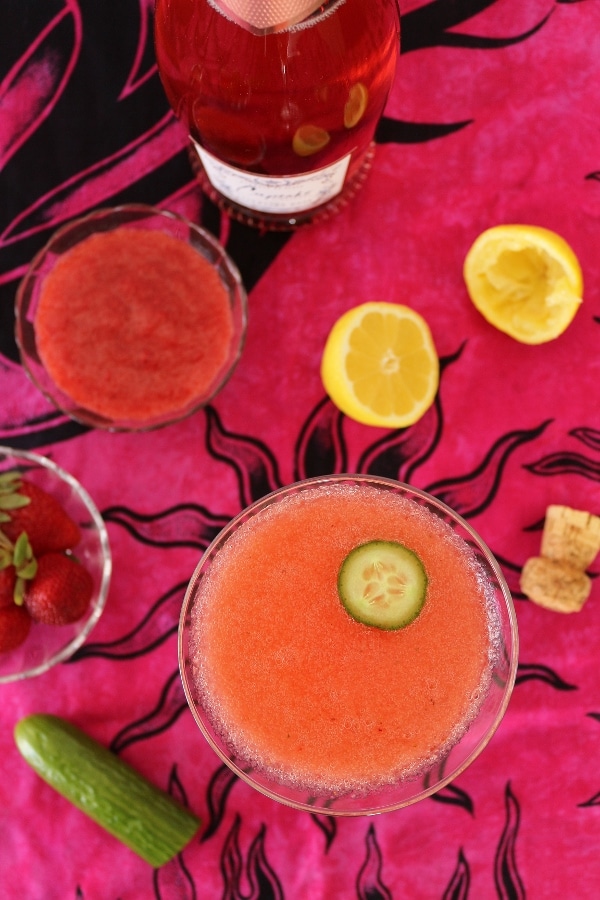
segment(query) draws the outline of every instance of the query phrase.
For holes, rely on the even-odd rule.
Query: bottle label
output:
[[[327,167],[293,176],[265,176],[241,170],[224,163],[208,152],[192,139],[192,143],[199,156],[207,176],[213,187],[224,196],[235,203],[248,209],[258,212],[277,214],[293,214],[311,209],[327,202],[340,193],[343,187],[350,160],[350,153]]]

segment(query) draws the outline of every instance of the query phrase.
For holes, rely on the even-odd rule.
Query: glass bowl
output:
[[[110,581],[112,565],[108,536],[102,517],[88,494],[73,477],[50,460],[34,453],[0,446],[0,474],[16,469],[24,477],[57,499],[71,518],[78,524],[82,538],[72,552],[87,569],[94,579],[94,591],[88,610],[80,620],[72,624],[61,626],[51,626],[33,623],[25,642],[13,651],[0,653],[0,684],[24,679],[44,673],[57,663],[67,660],[84,642],[98,621],[105,606]]]
[[[56,407],[78,422],[90,427],[114,431],[144,431],[164,426],[184,418],[206,405],[226,383],[240,358],[245,338],[247,319],[247,296],[238,270],[221,245],[211,234],[177,214],[147,206],[131,204],[109,209],[97,210],[60,228],[33,260],[17,291],[15,309],[15,330],[22,363],[31,380]],[[210,382],[205,384],[194,396],[179,400],[174,408],[165,406],[148,413],[106,411],[112,408],[105,405],[103,415],[85,393],[81,402],[74,400],[66,391],[67,382],[60,376],[61,388],[48,371],[40,354],[39,338],[36,332],[36,317],[45,281],[65,255],[91,236],[123,228],[159,232],[182,241],[210,263],[228,297],[232,329],[231,338],[224,359],[214,364]],[[145,363],[146,347],[156,354],[158,348],[151,347],[157,313],[148,311],[148,320],[139,324],[148,337],[144,346],[136,349],[136,363],[129,368],[133,371],[142,371],[145,364],[149,372],[157,370],[155,362]],[[103,385],[110,366],[98,365],[97,383]],[[129,283],[136,287],[137,279],[146,276],[146,268],[129,276]],[[121,323],[130,320],[125,295]],[[112,315],[103,328],[107,331],[114,328]],[[88,338],[84,334],[81,339],[84,347]],[[122,342],[118,352],[125,353]],[[190,332],[182,329],[181,334]]]
[[[498,564],[485,544],[467,522],[436,498],[408,485],[383,477],[344,474],[312,478],[283,488],[264,497],[236,516],[207,548],[192,577],[185,596],[180,617],[178,650],[180,670],[187,701],[201,733],[224,763],[243,780],[266,796],[297,809],[337,816],[370,815],[398,809],[433,794],[458,776],[482,751],[496,730],[506,710],[515,680],[518,654],[518,638],[516,618],[511,596]],[[484,591],[489,633],[489,660],[485,685],[471,715],[442,747],[398,778],[360,789],[316,789],[294,783],[285,773],[282,779],[272,767],[262,767],[255,757],[237,755],[227,743],[220,717],[220,696],[206,703],[206,674],[197,676],[206,666],[207,648],[194,634],[196,618],[201,617],[203,582],[214,567],[222,574],[220,554],[232,538],[239,539],[244,529],[256,516],[269,517],[281,513],[274,508],[286,499],[302,502],[302,496],[317,489],[336,490],[348,486],[359,492],[366,487],[385,494],[394,493],[417,505],[440,527],[464,550],[467,543],[471,569]],[[293,536],[287,540],[278,535],[278,561],[273,568],[281,572],[286,569],[288,548],[295,542]],[[296,647],[294,637],[285,646],[302,655],[313,654],[314,635]],[[274,702],[272,715],[280,718],[283,706],[288,717],[294,698]],[[315,664],[327,666],[328,658],[338,659],[334,649],[323,654],[320,643]],[[327,684],[305,688],[320,698],[330,690]],[[234,641],[236,616],[234,611],[227,627],[228,641]],[[268,549],[265,543],[256,559],[259,566],[268,564]],[[319,544],[304,551],[310,568]],[[226,676],[235,684],[238,677],[237,664]],[[246,668],[240,677],[252,684],[254,680]],[[311,679],[293,676],[293,684],[304,684]],[[331,729],[331,706],[324,727]],[[270,645],[263,655],[258,653],[259,664],[270,651]],[[267,685],[280,677],[271,672]],[[239,596],[246,596],[236,577]],[[303,731],[301,727],[296,738],[301,746]],[[313,511],[312,521],[324,518]],[[246,642],[251,630],[246,628],[243,633]],[[293,728],[288,723],[280,737]],[[351,670],[359,678],[359,665]],[[219,596],[219,609],[223,608],[223,597]],[[281,653],[277,642],[275,656]],[[243,568],[249,568],[243,558]]]

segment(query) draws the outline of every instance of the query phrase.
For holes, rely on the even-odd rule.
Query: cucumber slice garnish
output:
[[[345,609],[356,621],[385,630],[397,630],[410,624],[419,614],[425,602],[428,580],[423,564],[417,554],[400,543],[380,540],[376,540],[355,547],[344,560],[338,574],[338,594]]]

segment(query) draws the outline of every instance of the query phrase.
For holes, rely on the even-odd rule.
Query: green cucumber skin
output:
[[[364,625],[386,631],[398,631],[408,626],[419,616],[425,603],[427,593],[428,577],[420,557],[414,551],[397,541],[372,540],[354,547],[346,556],[339,570],[337,587],[340,600],[347,613],[356,621]],[[362,598],[356,596],[356,561],[364,562],[371,559],[376,560],[378,552],[389,552],[389,548],[394,548],[401,558],[409,561],[414,581],[409,600],[404,604],[405,608],[385,619],[375,614],[365,611]]]
[[[73,725],[55,715],[33,714],[20,720],[15,727],[15,740],[20,753],[37,774],[63,796],[156,869],[171,859],[196,835],[201,823],[199,818],[173,800],[169,795],[157,788],[125,762]]]

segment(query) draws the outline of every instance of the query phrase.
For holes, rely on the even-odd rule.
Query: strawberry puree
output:
[[[178,411],[208,392],[227,358],[233,330],[228,293],[210,262],[184,242],[161,232],[122,228],[90,236],[62,257],[44,281],[35,321],[36,338],[41,360],[57,386],[77,404],[109,419],[147,420]]]
[[[199,683],[220,729],[239,755],[278,778],[319,792],[372,787],[415,772],[458,739],[485,690],[491,632],[485,593],[470,552],[446,524],[411,501],[369,488],[329,487],[289,497],[256,515],[227,541],[202,583],[199,613],[194,625],[195,660]],[[419,553],[430,579],[425,607],[417,619],[405,629],[389,633],[357,623],[346,614],[337,596],[337,575],[343,559],[354,546],[373,539],[399,540]]]

